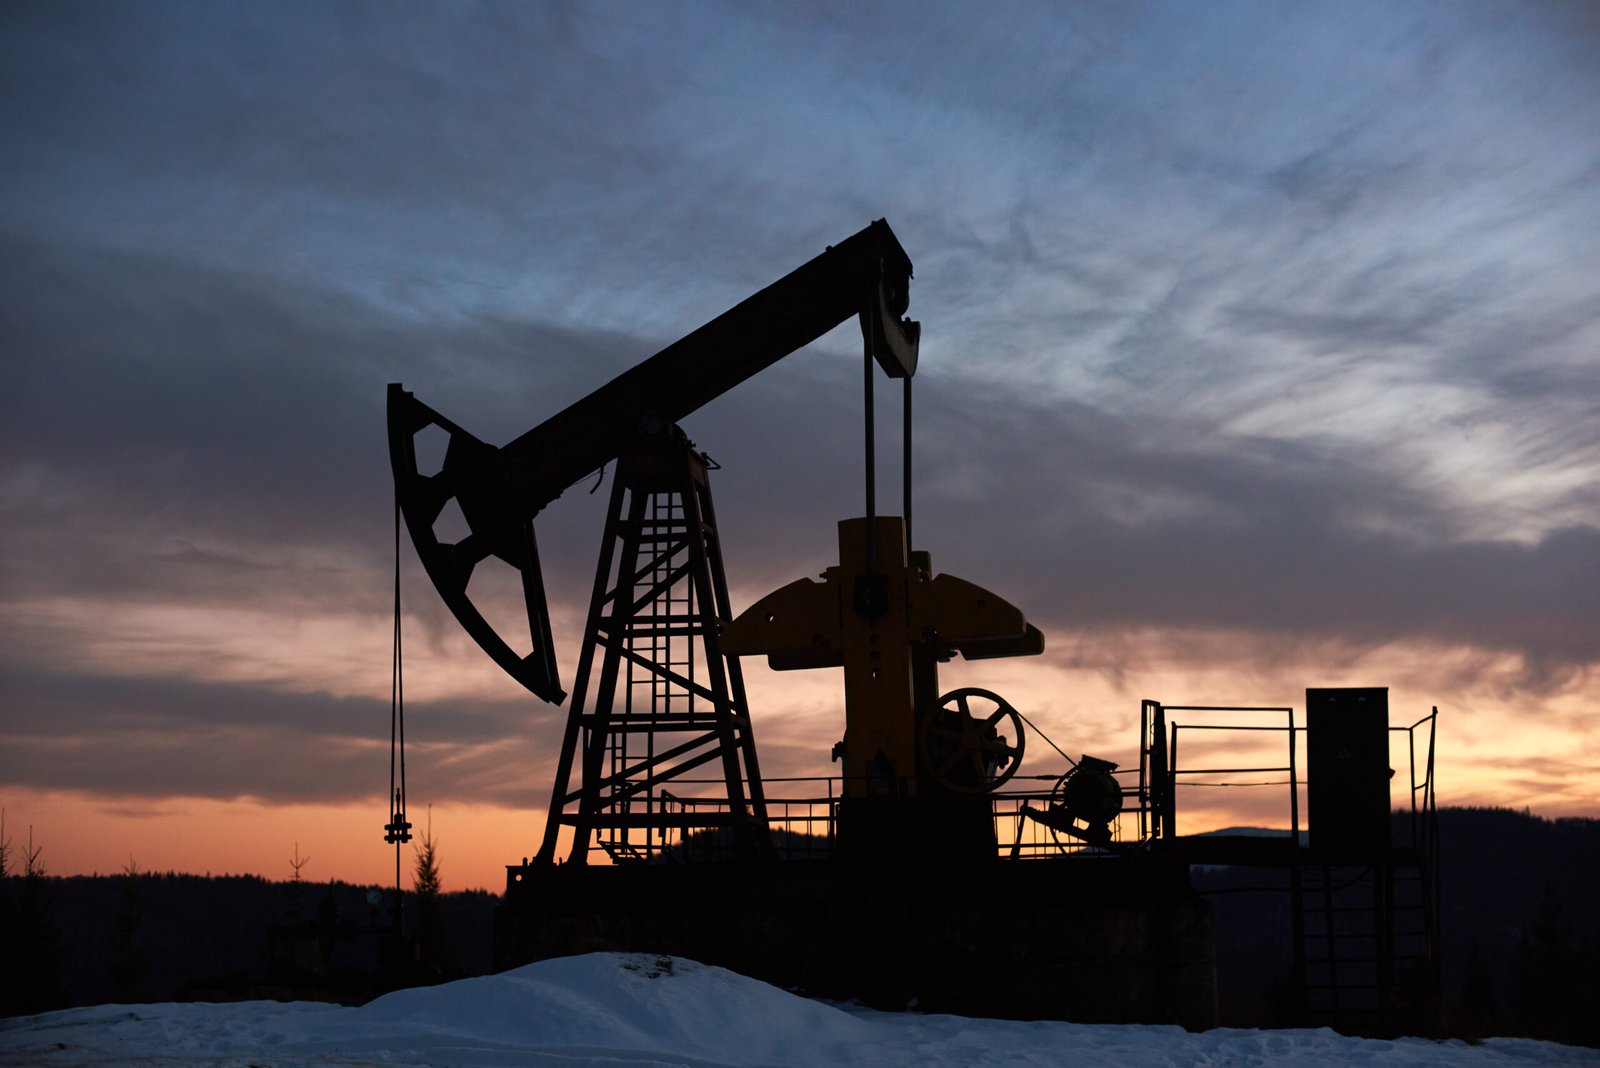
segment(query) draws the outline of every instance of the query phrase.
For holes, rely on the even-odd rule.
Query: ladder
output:
[[[561,827],[572,828],[573,840],[567,863],[586,863],[593,850],[617,862],[684,859],[688,850],[712,851],[730,858],[758,855],[769,849],[764,799],[740,665],[721,653],[720,632],[732,617],[708,482],[708,460],[676,428],[618,459],[597,572],[540,860],[552,863]]]
[[[1402,1029],[1425,1014],[1436,988],[1437,946],[1428,866],[1411,850],[1392,850],[1370,863],[1307,863],[1298,865],[1293,882],[1296,899],[1299,968],[1304,1010],[1308,1023],[1338,1024],[1370,1031]]]

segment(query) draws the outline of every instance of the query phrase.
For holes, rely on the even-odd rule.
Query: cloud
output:
[[[1012,390],[961,390],[918,379],[917,541],[934,552],[935,565],[991,586],[1022,604],[1040,625],[1063,627],[1168,627],[1294,633],[1372,643],[1417,639],[1514,650],[1536,665],[1594,661],[1600,611],[1582,592],[1600,564],[1600,530],[1584,524],[1550,530],[1533,542],[1476,538],[1458,529],[1453,504],[1425,484],[1408,483],[1383,465],[1379,449],[1342,450],[1308,443],[1215,434],[1180,422],[1131,421],[1088,407],[1023,396]],[[735,456],[771,458],[758,476],[740,476],[740,499],[721,505],[730,554],[747,541],[770,551],[769,516],[786,512],[822,526],[827,520],[802,494],[819,445],[834,453],[859,432],[849,412],[832,414],[824,397],[785,383],[800,446],[785,455],[734,439]],[[898,511],[892,483],[882,507]],[[792,432],[780,421],[775,438]]]
[[[7,422],[6,508],[17,539],[6,568],[11,595],[149,598],[198,604],[275,603],[293,612],[358,604],[377,621],[386,610],[390,509],[380,396],[393,377],[491,442],[508,439],[667,341],[477,316],[422,327],[348,297],[126,253],[60,252],[13,244],[7,262],[19,264],[0,306],[32,363]],[[1447,494],[1388,465],[1388,445],[1231,434],[1187,413],[1139,418],[1001,383],[980,384],[931,364],[916,381],[918,536],[941,566],[1015,594],[1043,625],[1294,630],[1371,642],[1419,638],[1513,649],[1546,668],[1593,659],[1594,610],[1574,593],[1597,562],[1595,528],[1572,523],[1518,542],[1474,537]],[[688,431],[726,465],[717,477],[731,575],[746,590],[821,568],[834,554],[833,521],[861,511],[859,365],[849,328],[690,417]],[[541,542],[557,600],[585,599],[604,498],[572,490],[541,518]],[[882,509],[897,511],[897,391],[884,389]],[[450,626],[434,605],[430,625]]]
[[[360,697],[337,698],[324,693],[288,693],[256,685],[197,682],[174,678],[98,677],[7,665],[0,686],[12,714],[1,731],[0,780],[21,787],[68,790],[105,796],[264,799],[310,803],[342,803],[384,795],[389,702]],[[552,754],[540,738],[560,729],[544,705],[515,699],[412,703],[406,719],[409,774],[455,799],[521,806],[546,804]]]
[[[0,182],[0,330],[16,369],[0,407],[0,632],[9,647],[7,731],[32,748],[5,773],[111,789],[345,796],[382,720],[372,681],[328,682],[386,647],[393,560],[382,390],[395,380],[490,443],[508,440],[877,216],[887,214],[918,266],[911,313],[926,324],[916,395],[916,536],[937,564],[1016,600],[1079,671],[1129,673],[1138,662],[1258,672],[1290,654],[1352,658],[1402,647],[1438,658],[1438,682],[1541,708],[1591,684],[1600,619],[1587,593],[1600,566],[1600,316],[1591,252],[1600,242],[1600,147],[1590,129],[1600,78],[1579,42],[1593,17],[1556,4],[1504,12],[1253,7],[1157,12],[1113,6],[976,18],[960,7],[447,9],[11,4],[0,17],[0,125],[13,152]],[[729,578],[746,598],[832,562],[836,520],[862,511],[860,353],[850,325],[685,420],[713,458]],[[464,669],[462,734],[427,743],[465,796],[525,800],[519,705]],[[540,540],[569,678],[606,499],[574,488],[540,517]],[[405,554],[407,608],[434,685],[465,644]],[[880,389],[880,508],[898,510],[896,389]],[[207,754],[267,753],[256,767]]]
[[[5,402],[3,501],[16,548],[5,567],[11,595],[93,591],[100,596],[156,595],[200,601],[322,591],[329,597],[359,597],[385,559],[392,504],[383,411],[386,382],[402,380],[491,440],[505,440],[543,416],[543,406],[573,398],[624,366],[617,338],[486,319],[464,328],[407,324],[339,294],[133,253],[53,249],[13,241],[6,248],[1,310],[11,342],[27,368]]]

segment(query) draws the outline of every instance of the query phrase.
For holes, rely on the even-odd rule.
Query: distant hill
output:
[[[1287,829],[1277,829],[1247,826],[1235,826],[1201,833],[1200,837],[1212,836],[1221,837],[1288,837],[1291,832]],[[1308,839],[1308,832],[1302,828],[1299,834],[1301,842],[1305,843]]]

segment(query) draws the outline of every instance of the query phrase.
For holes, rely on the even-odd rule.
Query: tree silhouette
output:
[[[302,880],[302,869],[309,863],[310,857],[301,857],[298,852],[298,841],[294,845],[294,851],[290,864],[293,873],[289,888],[290,903],[289,910],[289,918],[291,922],[297,922],[300,918],[300,895]]]
[[[1517,1010],[1515,1030],[1532,1037],[1583,1045],[1600,1043],[1600,1030],[1594,1010],[1596,989],[1600,989],[1600,964],[1593,941],[1578,938],[1551,883],[1546,883],[1536,914],[1523,926],[1518,945],[1513,994]]]
[[[3,923],[6,932],[4,950],[8,963],[0,972],[0,1016],[32,1014],[62,1007],[66,1004],[64,962],[59,935],[48,901],[45,866],[42,860],[42,846],[35,846],[30,825],[28,843],[22,855],[24,869],[15,907],[8,901]]]
[[[11,858],[10,839],[6,836],[4,826],[4,809],[0,807],[0,960],[11,962],[21,960],[18,944],[19,926],[18,912],[14,897],[10,870]],[[0,1017],[8,1016],[19,1010],[14,1008],[18,988],[17,967],[0,968]]]
[[[149,959],[140,939],[143,916],[141,873],[131,855],[127,865],[122,868],[109,963],[114,996],[118,1002],[131,1003],[148,999],[145,980]]]
[[[441,894],[442,888],[438,844],[431,833],[431,808],[430,804],[427,826],[420,838],[420,846],[414,846],[415,862],[413,886],[417,909],[417,930],[418,950],[421,963],[430,970],[441,971],[447,966],[447,950]]]

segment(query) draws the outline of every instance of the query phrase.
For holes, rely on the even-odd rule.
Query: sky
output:
[[[308,878],[392,879],[385,845],[394,546],[383,398],[394,381],[488,442],[504,443],[876,218],[887,218],[916,266],[909,314],[924,324],[916,398],[916,539],[935,564],[1015,602],[1047,636],[1042,658],[951,665],[946,682],[999,690],[1068,753],[1135,761],[1139,703],[1303,706],[1307,686],[1387,686],[1397,724],[1439,708],[1439,800],[1526,808],[1545,816],[1600,816],[1600,286],[1600,12],[1585,3],[846,4],[695,4],[6,3],[0,21],[0,344],[6,370],[0,417],[0,803],[14,844],[31,833],[54,874],[140,868],[289,875],[296,849]],[[835,521],[861,512],[860,335],[850,323],[687,418],[683,427],[712,457],[726,565],[736,607],[835,560]],[[434,822],[446,887],[489,886],[538,842],[564,710],[532,700],[461,633],[404,549],[410,815]],[[755,734],[768,775],[826,775],[843,716],[836,672],[777,674],[748,667]],[[571,490],[538,520],[563,679],[571,679],[607,494]],[[1179,812],[1183,830],[1282,819],[1282,798],[1193,789]],[[882,439],[881,507],[899,501],[896,433]],[[1036,740],[1027,772],[1064,771]],[[890,390],[880,390],[879,423],[898,423]]]

